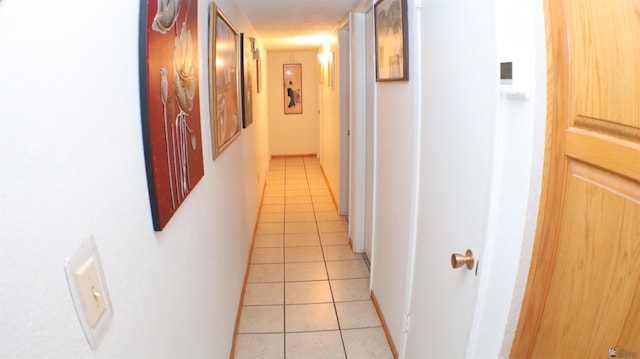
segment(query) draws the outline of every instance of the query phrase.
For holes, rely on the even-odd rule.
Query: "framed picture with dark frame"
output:
[[[241,134],[241,115],[242,111],[240,77],[239,33],[215,4],[211,2],[209,10],[209,66],[210,118],[212,133],[213,159],[218,158],[233,142]]]
[[[166,225],[204,174],[199,95],[198,31],[197,14],[198,0],[179,0],[171,1],[165,6],[160,6],[157,0],[141,0],[139,50],[139,61],[141,114],[142,130],[147,179],[153,226],[155,231],[161,231]]]
[[[283,80],[284,114],[303,114],[302,91],[302,64],[283,64]]]
[[[242,108],[243,128],[247,127],[253,123],[253,106],[252,102],[253,88],[252,65],[253,61],[253,51],[252,40],[242,33],[240,35],[240,48],[242,52],[241,71],[242,81],[241,79],[242,95]]]
[[[408,55],[407,8],[407,0],[379,0],[374,4],[375,26],[376,81],[408,81]]]

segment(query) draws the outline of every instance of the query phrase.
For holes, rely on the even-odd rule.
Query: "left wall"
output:
[[[205,175],[162,232],[153,232],[147,190],[140,120],[138,66],[138,1],[122,0],[95,2],[80,0],[48,1],[44,0],[22,1],[0,1],[0,222],[0,357],[228,357],[250,244],[268,163],[266,104],[265,93],[254,94],[254,122],[214,163],[211,152],[206,62],[208,1],[198,0],[200,95]],[[93,354],[85,340],[67,288],[63,263],[89,235],[95,235],[114,308],[114,321],[100,348]],[[255,36],[252,26],[233,0],[215,1],[238,30]]]

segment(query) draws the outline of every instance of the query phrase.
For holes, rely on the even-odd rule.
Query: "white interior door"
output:
[[[479,259],[481,265],[488,217],[494,126],[496,116],[497,76],[493,2],[488,0],[467,0],[463,1],[425,1],[419,11],[418,31],[415,36],[419,37],[420,64],[421,117],[419,179],[419,201],[417,215],[417,232],[409,314],[410,320],[404,353],[404,358],[465,358],[472,324],[479,280],[476,276],[476,265]],[[470,271],[465,267],[453,269],[450,262],[452,253],[464,254],[467,249],[472,249],[476,262]]]
[[[350,106],[351,102],[350,95],[350,47],[350,32],[348,25],[339,30],[339,73],[340,109],[340,162],[339,215],[349,215],[349,201],[350,197],[349,186],[350,180],[349,175],[350,143],[349,139],[350,127]]]

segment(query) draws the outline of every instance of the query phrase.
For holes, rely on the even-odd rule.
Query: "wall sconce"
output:
[[[251,41],[251,46],[252,56],[254,60],[256,60],[260,58],[260,54],[259,49],[255,48],[255,38],[251,37],[249,37],[250,43]]]
[[[318,53],[318,58],[319,62],[323,64],[327,64],[329,60],[329,54],[327,53]]]

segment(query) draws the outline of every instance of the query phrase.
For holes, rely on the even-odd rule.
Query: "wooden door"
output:
[[[512,358],[609,358],[609,349],[618,349],[617,357],[640,357],[640,0],[545,0],[545,11],[547,34],[548,88],[548,117],[544,177],[538,227],[525,298],[511,352]]]

